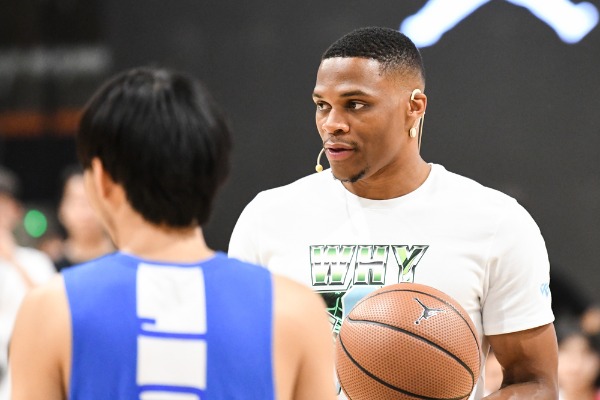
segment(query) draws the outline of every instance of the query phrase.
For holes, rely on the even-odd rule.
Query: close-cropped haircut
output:
[[[77,151],[80,162],[85,169],[90,168],[92,160],[97,157],[113,180],[123,186],[129,203],[146,221],[171,227],[187,227],[204,224],[208,220],[216,193],[228,175],[231,138],[227,124],[221,111],[202,84],[189,76],[173,71],[151,68],[136,68],[118,74],[102,86],[93,96],[84,109],[77,138]]]
[[[321,60],[337,57],[355,57],[373,59],[379,62],[383,72],[413,73],[425,83],[425,70],[420,52],[411,40],[399,31],[388,28],[378,27],[367,27],[357,29],[343,36],[331,45],[322,55]]]

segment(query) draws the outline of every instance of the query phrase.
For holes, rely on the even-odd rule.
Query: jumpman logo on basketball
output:
[[[415,297],[414,299],[422,306],[423,310],[422,314],[421,315],[415,322],[416,325],[419,325],[422,320],[426,320],[438,314],[446,312],[444,311],[446,310],[439,308],[430,308],[423,304],[419,299]]]
[[[419,48],[433,45],[447,32],[451,30],[459,23],[491,0],[429,0],[417,13],[406,18],[400,25],[400,31],[410,37]],[[581,2],[576,4],[569,0],[504,0],[510,3],[527,9],[536,17],[550,26],[565,43],[576,43],[583,39],[599,22],[599,12],[596,6],[590,2]]]

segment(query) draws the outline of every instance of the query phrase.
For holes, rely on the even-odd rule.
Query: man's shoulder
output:
[[[101,256],[78,264],[76,264],[66,270],[71,270],[87,268],[89,269],[94,268],[101,267],[102,265],[109,264],[125,260],[127,258],[122,253],[118,252],[112,252]]]
[[[330,187],[334,181],[330,168],[320,173],[315,173],[305,176],[285,185],[266,190],[260,193],[267,193],[271,195],[277,195],[294,194],[300,192],[304,192],[307,188],[322,187]]]
[[[515,199],[508,195],[496,189],[486,186],[472,178],[453,172],[446,170],[443,166],[433,164],[436,174],[436,190],[443,191],[450,198],[457,198],[466,203],[479,203],[484,202],[493,206],[511,206],[517,204]]]
[[[329,191],[335,189],[335,181],[329,169],[319,173],[315,173],[298,179],[288,184],[262,191],[258,194],[252,202],[257,203],[274,205],[281,204],[286,201],[294,203],[300,201],[310,201],[318,196],[323,196]]]
[[[82,263],[71,266],[61,270],[61,273],[64,277],[68,285],[73,282],[77,282],[78,285],[88,281],[92,284],[99,281],[104,280],[104,277],[116,276],[114,268],[116,266],[127,264],[127,258],[118,252],[114,252]]]
[[[497,227],[501,225],[526,230],[533,229],[538,230],[537,225],[527,210],[514,198],[498,190],[486,186],[470,178],[444,170],[441,178],[437,180],[434,196],[437,208],[452,214],[457,218],[464,220],[468,218]]]

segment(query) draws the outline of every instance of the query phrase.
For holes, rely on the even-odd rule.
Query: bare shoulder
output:
[[[61,323],[65,321],[61,318],[68,315],[68,306],[64,284],[62,276],[57,275],[48,282],[29,291],[22,303],[17,318],[17,322],[23,328],[33,325]],[[18,324],[15,329],[19,328]]]
[[[59,274],[54,275],[48,282],[42,285],[38,286],[34,288],[28,293],[26,297],[26,301],[30,302],[38,302],[43,303],[46,301],[54,301],[58,299],[65,299],[65,289],[63,277]]]
[[[301,284],[283,277],[274,275],[274,347],[275,373],[278,399],[309,400],[315,399],[328,400],[335,400],[334,379],[333,344],[333,338],[323,299],[309,288]]]
[[[302,317],[309,318],[316,313],[318,320],[322,318],[325,312],[325,304],[321,297],[306,286],[285,277],[273,275],[274,285],[274,298],[275,310],[279,315],[284,317],[288,315],[295,318]]]
[[[13,392],[13,399],[31,399],[36,398],[59,399],[64,396],[69,368],[70,352],[70,322],[68,305],[62,276],[58,275],[51,279],[48,283],[33,289],[27,294],[19,310],[12,337],[9,353],[11,368]]]
[[[22,338],[37,337],[54,334],[68,327],[69,314],[68,303],[63,279],[61,275],[57,275],[48,282],[29,291],[20,307],[15,326],[15,331],[13,335],[13,342],[18,342]]]

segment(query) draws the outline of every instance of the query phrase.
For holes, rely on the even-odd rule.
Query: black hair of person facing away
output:
[[[349,57],[370,58],[379,62],[383,72],[416,73],[425,85],[425,71],[423,61],[420,52],[411,40],[403,34],[395,30],[379,27],[367,27],[357,29],[343,36],[331,45],[323,54],[321,60],[338,57]]]
[[[323,300],[302,284],[270,273],[266,268],[234,259],[207,246],[201,225],[207,221],[215,193],[228,176],[231,135],[220,109],[196,78],[160,69],[138,68],[117,74],[98,90],[85,107],[76,146],[84,171],[84,185],[92,206],[115,245],[116,252],[71,267],[27,295],[17,317],[10,347],[10,368],[12,399],[26,400],[177,398],[227,399],[336,400],[333,379],[334,364],[329,325]]]
[[[127,198],[133,208],[151,223],[176,227],[188,227],[207,223],[217,189],[223,184],[229,173],[229,155],[231,147],[231,135],[224,117],[209,94],[199,82],[181,73],[158,69],[138,68],[121,73],[106,83],[89,102],[80,124],[80,132],[77,139],[77,153],[83,168],[89,168],[94,157],[98,157],[113,180],[124,186]]]

